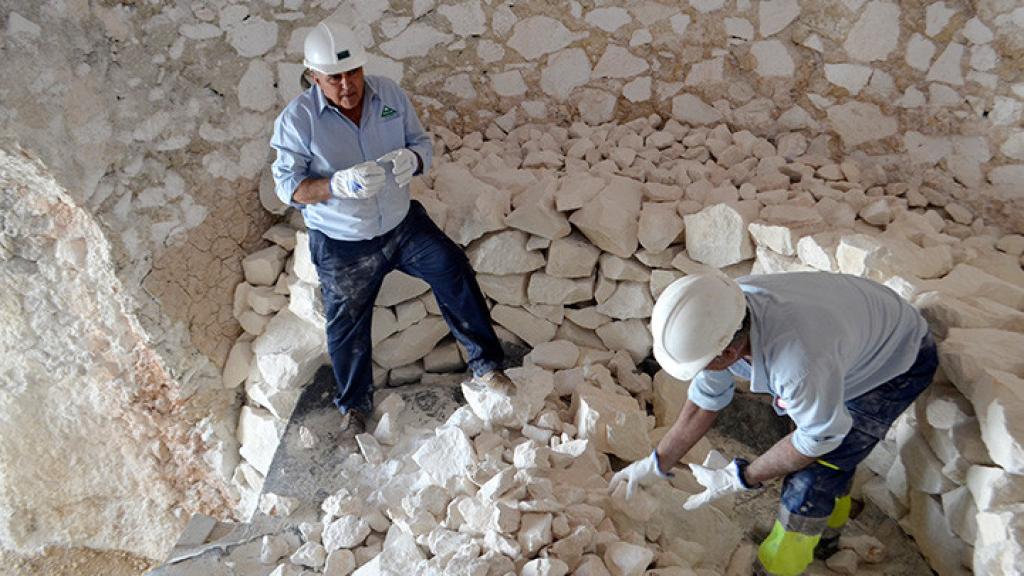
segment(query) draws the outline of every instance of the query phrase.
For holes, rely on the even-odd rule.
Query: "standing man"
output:
[[[338,389],[333,401],[345,416],[346,426],[361,432],[372,409],[371,324],[374,302],[387,272],[397,269],[427,281],[452,332],[468,353],[468,364],[480,382],[496,388],[510,385],[502,370],[503,355],[482,294],[465,254],[431,221],[421,204],[410,200],[408,184],[413,176],[429,169],[433,148],[406,93],[394,82],[384,77],[363,75],[366,53],[351,28],[327,19],[308,33],[304,46],[304,64],[314,85],[292,100],[276,119],[271,145],[278,153],[272,169],[280,199],[301,211],[309,232],[309,249],[320,280],[326,319],[327,344]]]
[[[848,519],[851,504],[849,491],[857,464],[868,455],[893,422],[930,383],[937,368],[936,346],[925,321],[916,310],[889,289],[864,278],[828,273],[789,273],[742,277],[737,282],[723,275],[690,275],[671,284],[657,300],[652,317],[655,358],[675,379],[692,380],[681,414],[650,456],[627,467],[612,477],[612,488],[625,481],[629,491],[663,478],[711,427],[718,412],[731,402],[734,389],[733,374],[749,380],[751,392],[772,394],[775,412],[789,416],[798,428],[752,462],[737,458],[721,469],[691,464],[695,477],[707,490],[689,498],[683,508],[693,509],[733,493],[758,489],[767,480],[784,476],[779,517],[760,547],[754,573],[781,576],[800,575],[816,556],[826,557],[836,550],[840,531]]]

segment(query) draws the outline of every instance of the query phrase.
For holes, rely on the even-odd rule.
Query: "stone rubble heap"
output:
[[[422,471],[459,503],[456,516],[438,513],[434,521],[466,522],[472,535],[513,534],[501,522],[553,522],[566,506],[595,506],[597,485],[580,480],[581,493],[551,495],[532,485],[531,469],[571,470],[579,460],[594,479],[608,472],[602,456],[556,456],[563,449],[635,459],[649,453],[657,429],[674,421],[686,387],[661,373],[652,379],[635,368],[652,351],[648,319],[659,291],[684,274],[718,268],[731,275],[817,270],[862,275],[886,284],[921,308],[941,342],[942,376],[871,457],[867,467],[880,475],[860,478],[857,487],[911,533],[939,574],[1008,573],[1023,562],[1024,512],[1016,505],[1024,494],[1022,441],[1024,318],[1024,236],[1002,234],[956,201],[970,191],[938,171],[926,171],[921,184],[889,181],[887,172],[846,159],[831,160],[823,139],[807,140],[800,132],[784,133],[770,140],[724,126],[689,127],[654,115],[624,124],[501,127],[460,136],[436,126],[433,172],[413,182],[413,194],[447,235],[466,248],[501,338],[533,348],[527,362],[549,379],[553,393],[502,398],[466,389],[472,413],[488,430],[483,437],[512,454],[516,470],[503,481],[526,489],[535,501],[557,500],[550,508],[487,507],[488,521],[474,495],[503,466],[489,451],[498,447],[455,425],[435,437],[440,453],[465,459],[439,469],[424,458]],[[223,374],[227,386],[245,385],[247,402],[237,427],[243,461],[234,474],[243,513],[252,510],[284,425],[303,386],[327,359],[319,291],[300,217],[295,213],[264,236],[274,244],[243,261],[246,279],[235,291],[235,313],[246,333],[235,343]],[[464,353],[452,339],[426,283],[396,272],[386,278],[373,317],[375,385],[397,385],[464,368]],[[405,518],[395,503],[415,492],[404,492],[382,510],[396,524],[388,536],[398,550],[425,552],[428,518]],[[395,452],[402,443],[385,412],[373,444],[365,437],[363,459],[413,467]],[[675,530],[635,519],[625,531],[617,524],[626,546],[650,546],[655,558],[677,549],[656,530]],[[479,554],[514,551],[494,535]],[[724,516],[713,546],[725,545],[733,527]],[[602,519],[594,516],[588,541],[601,541]],[[558,573],[558,567],[543,559],[529,573]],[[707,562],[725,562],[730,549],[704,556]],[[680,560],[701,567],[692,554],[677,554]],[[648,404],[656,417],[653,425],[646,416]]]

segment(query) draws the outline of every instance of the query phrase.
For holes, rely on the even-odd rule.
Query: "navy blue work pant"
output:
[[[309,245],[311,257],[319,276],[326,320],[327,343],[337,387],[334,403],[344,413],[353,409],[369,415],[373,407],[371,325],[374,303],[386,274],[396,269],[425,281],[430,285],[444,318],[455,337],[467,350],[469,368],[477,375],[500,368],[503,362],[503,353],[492,326],[486,303],[464,252],[436,226],[420,203],[414,200],[405,219],[394,229],[376,238],[356,241],[335,240],[316,230],[309,229]]]
[[[807,467],[785,476],[781,499],[782,508],[792,517],[819,518],[823,521],[830,516],[837,499],[848,494],[857,465],[864,460],[886,433],[896,419],[927,387],[932,381],[938,365],[938,358],[935,341],[929,333],[924,339],[914,364],[907,371],[870,391],[846,402],[846,407],[853,420],[852,428],[839,446]]]

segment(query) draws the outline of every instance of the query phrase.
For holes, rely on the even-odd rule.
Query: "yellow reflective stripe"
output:
[[[834,508],[828,519],[827,525],[829,528],[836,529],[843,527],[847,522],[849,518],[852,504],[852,500],[850,495],[846,495],[836,499]]]
[[[817,463],[826,467],[837,471],[841,470],[839,467],[824,460],[818,458]]]
[[[774,576],[800,576],[813,561],[813,552],[820,539],[820,535],[810,535],[785,530],[781,523],[777,520],[768,536],[761,544],[758,551],[758,559],[767,571]]]

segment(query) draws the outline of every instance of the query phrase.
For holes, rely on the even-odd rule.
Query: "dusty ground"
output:
[[[154,567],[157,562],[118,551],[102,551],[85,548],[63,548],[54,547],[46,549],[38,555],[28,557],[0,550],[0,574],[7,576],[139,576]]]

